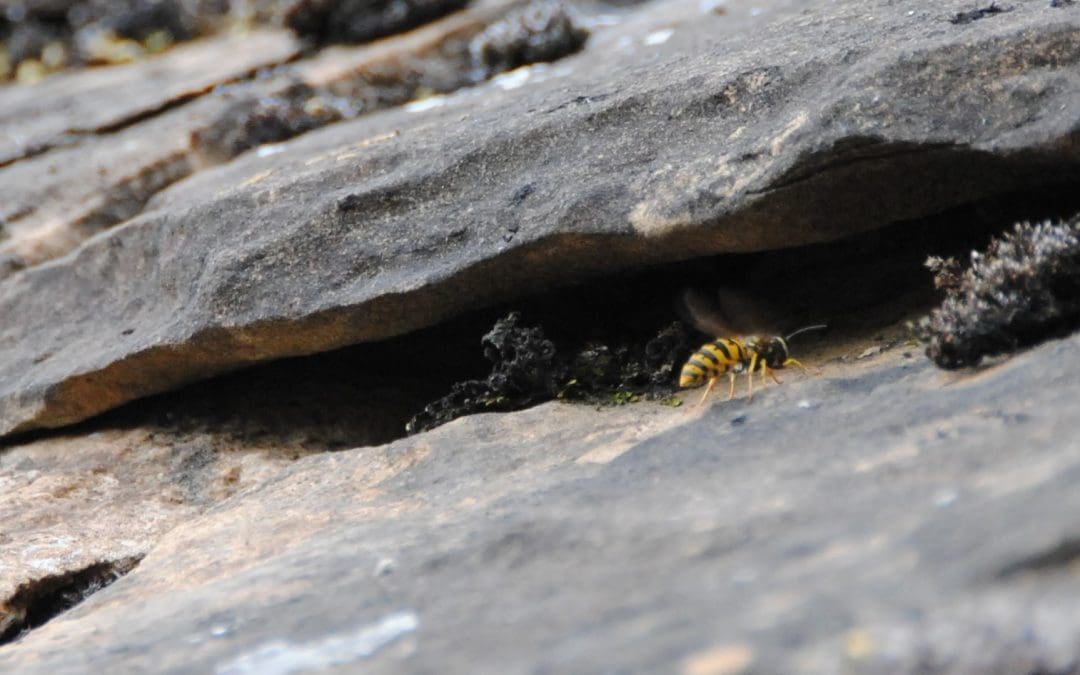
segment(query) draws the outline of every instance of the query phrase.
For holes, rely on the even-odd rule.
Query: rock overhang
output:
[[[1007,192],[1048,185],[1079,185],[1080,25],[1074,13],[1035,5],[962,27],[880,3],[870,9],[810,7],[746,35],[727,35],[720,45],[710,33],[725,17],[675,25],[665,42],[647,51],[648,26],[633,28],[634,48],[625,54],[614,35],[560,64],[520,72],[517,78],[449,96],[424,111],[391,110],[330,126],[194,175],[159,194],[142,214],[86,242],[69,256],[8,278],[0,286],[0,313],[12,317],[0,337],[9,356],[0,367],[0,433],[64,425],[136,398],[251,363],[400,335],[486,304],[619,270],[724,252],[753,251],[826,241]],[[890,26],[870,49],[867,21]]]

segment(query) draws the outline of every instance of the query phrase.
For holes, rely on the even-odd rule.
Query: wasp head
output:
[[[753,338],[747,341],[747,347],[751,350],[757,352],[759,359],[765,362],[768,367],[776,369],[783,368],[789,356],[789,352],[786,340],[782,337],[777,336],[765,339]]]

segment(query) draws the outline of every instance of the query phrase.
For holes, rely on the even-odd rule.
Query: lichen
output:
[[[916,333],[928,343],[927,354],[939,366],[950,369],[977,365],[983,357],[1008,353],[1071,332],[1080,326],[1080,213],[1066,222],[1020,223],[1011,231],[993,240],[984,252],[972,251],[970,268],[961,272],[959,264],[951,259],[930,258],[926,264],[935,274],[935,285],[947,293],[941,305],[920,322]]]

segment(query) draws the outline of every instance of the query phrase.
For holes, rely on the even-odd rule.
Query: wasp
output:
[[[781,383],[774,371],[795,365],[805,372],[809,372],[801,362],[790,356],[788,341],[800,333],[827,328],[825,324],[804,327],[784,337],[777,335],[761,337],[760,312],[755,312],[747,299],[731,291],[721,292],[719,297],[724,299],[723,310],[698,291],[688,290],[682,294],[682,306],[691,322],[702,332],[718,336],[714,340],[703,345],[693,354],[681,370],[679,384],[680,388],[696,388],[707,382],[707,387],[698,405],[702,404],[721,376],[727,374],[730,380],[729,401],[734,397],[737,373],[746,372],[748,381],[748,399],[753,399],[753,377],[755,372]],[[742,335],[747,337],[718,337],[724,335]]]

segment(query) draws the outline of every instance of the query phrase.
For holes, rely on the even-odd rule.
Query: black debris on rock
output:
[[[998,14],[1013,11],[1013,6],[1000,7],[993,1],[989,6],[982,8],[957,13],[950,19],[950,23],[957,25],[963,25]]]
[[[467,414],[516,410],[553,399],[577,401],[600,405],[618,405],[645,399],[664,399],[675,392],[675,374],[692,349],[692,334],[680,323],[676,322],[661,330],[645,343],[608,345],[592,342],[577,348],[564,350],[547,338],[541,327],[523,325],[520,312],[512,312],[497,322],[481,341],[484,356],[493,365],[490,374],[484,380],[467,380],[453,384],[450,393],[428,405],[407,423],[406,430],[410,434],[428,430]]]

